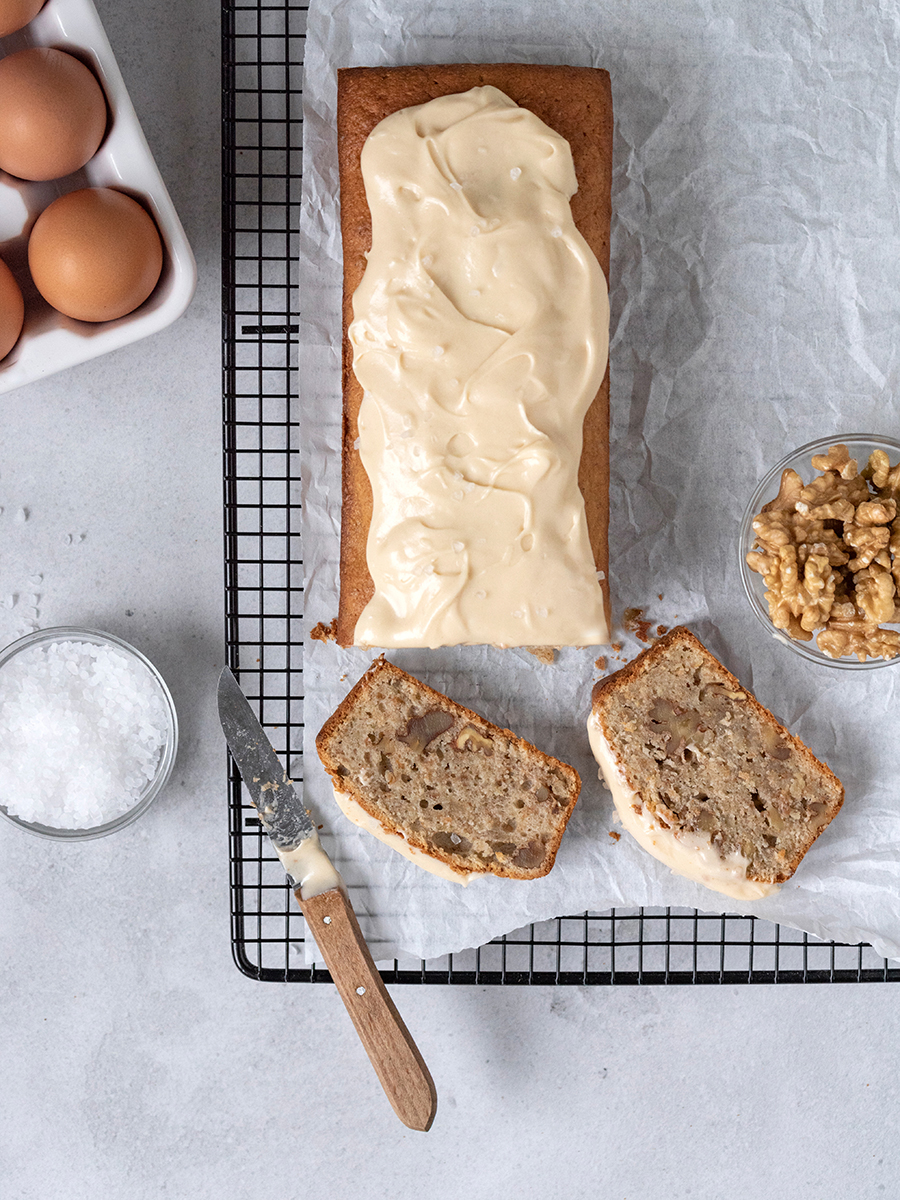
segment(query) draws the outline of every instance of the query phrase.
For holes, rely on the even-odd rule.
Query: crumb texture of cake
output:
[[[399,837],[413,851],[447,867],[465,882],[470,875],[488,873],[515,879],[534,879],[549,873],[581,786],[577,771],[420,682],[383,658],[377,659],[321,729],[315,744],[344,811],[349,800],[356,813],[350,817],[391,844]],[[428,862],[410,856],[428,869]]]
[[[752,899],[766,895],[792,876],[805,853],[842,806],[844,790],[838,779],[800,740],[783,727],[687,629],[676,628],[622,670],[595,685],[588,729],[592,747],[623,823],[644,848],[675,871],[736,899]]]

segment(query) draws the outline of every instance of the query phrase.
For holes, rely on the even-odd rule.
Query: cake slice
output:
[[[336,798],[345,815],[429,871],[467,883],[473,875],[488,873],[508,878],[534,880],[552,869],[560,842],[581,787],[576,770],[444,696],[382,658],[376,660],[321,729],[316,740],[317,750],[334,786]]]
[[[624,826],[646,850],[678,873],[735,899],[754,899],[768,894],[792,876],[804,855],[841,807],[845,791],[836,777],[799,739],[788,732],[686,628],[673,630],[622,670],[594,685],[588,728],[591,745]]]

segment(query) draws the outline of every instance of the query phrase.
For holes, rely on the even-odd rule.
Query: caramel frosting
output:
[[[303,841],[296,848],[286,849],[275,846],[276,851],[287,874],[292,878],[295,888],[300,891],[302,899],[309,899],[334,889],[343,890],[343,880],[321,845],[318,833],[314,830],[311,836]]]
[[[376,126],[362,150],[362,169],[372,221],[372,245],[363,281],[354,295],[350,330],[355,372],[364,390],[359,416],[359,451],[374,494],[366,557],[375,591],[356,624],[355,644],[384,647],[472,644],[523,645],[603,644],[608,640],[604,602],[590,546],[578,476],[584,416],[602,381],[607,365],[609,306],[604,272],[572,220],[569,201],[577,186],[570,147],[564,139],[497,89],[487,85],[396,112]]]
[[[703,832],[679,831],[662,826],[643,804],[640,796],[630,785],[624,772],[618,762],[596,716],[592,713],[588,721],[588,734],[594,756],[600,767],[601,775],[611,792],[616,810],[623,825],[643,849],[663,863],[675,873],[731,898],[741,900],[756,900],[779,891],[777,884],[757,881],[747,878],[748,859],[737,850],[723,857],[712,843],[711,837]]]
[[[352,822],[365,830],[417,866],[437,876],[466,886],[477,873],[458,870],[446,863],[429,855],[408,843],[402,834],[390,831],[375,817],[370,814],[353,797],[334,788],[335,799],[343,814]]]

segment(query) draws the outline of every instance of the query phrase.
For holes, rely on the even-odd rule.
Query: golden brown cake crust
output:
[[[609,706],[612,695],[652,672],[657,664],[663,661],[674,648],[683,647],[699,656],[706,665],[714,671],[722,684],[740,698],[741,704],[749,707],[759,720],[772,731],[773,738],[789,747],[800,759],[809,775],[816,778],[823,793],[830,797],[824,804],[822,819],[814,823],[802,847],[787,860],[772,881],[782,883],[791,877],[809,848],[841,808],[844,797],[844,787],[827,765],[819,760],[805,744],[782,725],[703,645],[687,628],[679,626],[672,630],[620,670],[596,683],[592,690],[592,711],[607,741],[614,743],[616,732],[609,722]],[[758,877],[747,872],[750,879]]]
[[[341,226],[344,254],[342,379],[343,392],[342,503],[339,610],[336,639],[341,646],[352,646],[357,619],[374,592],[366,561],[366,544],[372,509],[371,485],[354,445],[358,437],[357,420],[363,391],[352,370],[352,351],[347,334],[352,317],[352,298],[365,270],[365,256],[371,246],[371,224],[360,165],[361,150],[371,130],[391,112],[479,86],[494,85],[521,106],[526,107],[570,143],[579,187],[570,204],[575,224],[593,250],[608,280],[611,207],[612,137],[612,103],[609,73],[601,69],[527,64],[454,64],[382,68],[349,68],[338,71],[338,145],[341,193]],[[578,479],[585,505],[589,537],[597,569],[603,573],[602,587],[609,621],[608,558],[609,493],[609,369],[583,423],[584,443]]]
[[[391,834],[403,836],[408,845],[461,873],[478,872],[522,880],[541,877],[551,870],[569,818],[577,800],[581,783],[578,771],[425,684],[379,656],[321,728],[316,740],[317,752],[337,791],[347,794]],[[408,733],[429,713],[446,714],[447,726],[429,738],[425,746],[411,745]],[[493,745],[487,758],[464,743],[469,740]],[[378,768],[368,763],[390,762],[389,776],[375,780]],[[424,794],[430,798],[424,815],[415,800]],[[363,783],[362,773],[373,775],[373,782]],[[473,844],[468,852],[458,834]],[[446,840],[455,835],[459,850]],[[360,717],[367,732],[360,738]],[[399,807],[390,803],[399,794]]]

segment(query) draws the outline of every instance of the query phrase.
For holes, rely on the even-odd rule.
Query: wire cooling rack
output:
[[[296,449],[295,348],[299,307],[296,276],[302,140],[301,75],[308,4],[248,2],[223,5],[223,347],[226,636],[230,662],[265,725],[278,730],[276,748],[295,779],[302,779],[302,556],[299,532],[300,499]],[[747,983],[900,981],[900,966],[880,958],[870,947],[829,944],[755,918],[708,914],[682,909],[619,909],[606,913],[562,917],[518,930],[476,950],[428,961],[396,959],[381,967],[387,982],[493,984]],[[303,966],[304,921],[232,765],[229,786],[233,954],[240,969],[254,979],[285,982],[328,981],[328,971]]]

